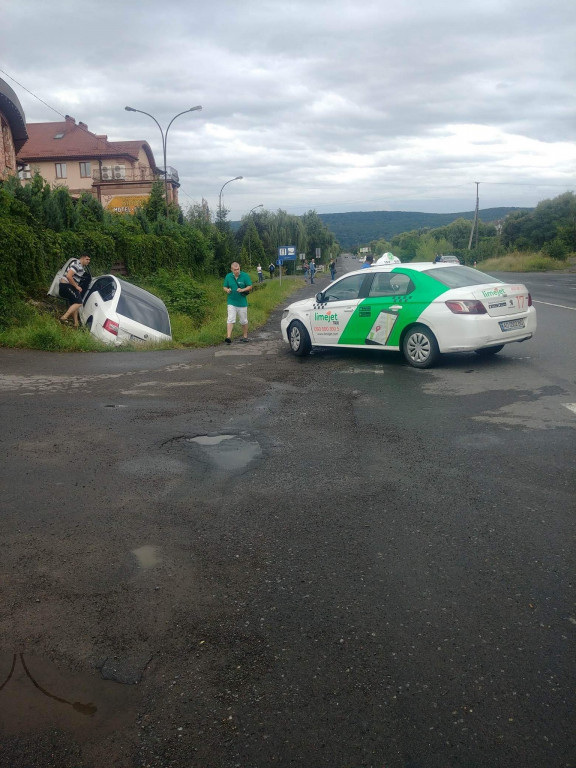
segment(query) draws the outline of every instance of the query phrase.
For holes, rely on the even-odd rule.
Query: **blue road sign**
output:
[[[278,247],[278,259],[289,260],[296,260],[296,246],[290,245],[282,246]]]

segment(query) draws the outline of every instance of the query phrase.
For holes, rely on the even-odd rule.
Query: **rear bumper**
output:
[[[521,342],[532,338],[537,328],[536,313],[533,307],[526,312],[512,319],[525,319],[525,328],[508,331],[503,331],[499,323],[510,318],[502,317],[491,317],[487,315],[472,315],[468,317],[459,316],[458,333],[456,338],[445,319],[437,329],[432,328],[438,341],[440,351],[444,353],[468,351],[515,342]]]

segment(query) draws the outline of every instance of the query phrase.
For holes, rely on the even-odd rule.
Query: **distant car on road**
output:
[[[301,356],[309,353],[312,346],[335,346],[381,350],[402,351],[407,362],[417,368],[427,368],[437,363],[440,353],[473,351],[483,356],[495,354],[510,342],[521,342],[530,339],[536,331],[536,313],[530,294],[524,285],[502,283],[495,278],[466,266],[427,262],[373,267],[349,273],[334,282],[313,298],[293,303],[284,310],[281,321],[282,335],[294,354]]]
[[[459,264],[461,263],[459,258],[457,256],[450,254],[437,254],[434,260],[434,263],[440,263]]]
[[[80,320],[96,338],[106,343],[117,345],[129,342],[158,342],[172,339],[169,314],[162,300],[147,291],[113,275],[105,275],[93,279],[83,300],[83,304],[79,311]]]

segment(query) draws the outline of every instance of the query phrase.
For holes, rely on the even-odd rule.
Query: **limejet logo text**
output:
[[[316,312],[314,317],[315,321],[320,321],[327,322],[338,323],[337,313],[320,313]]]
[[[493,297],[497,297],[506,295],[506,288],[495,288],[488,290],[482,291],[482,295],[487,298]]]

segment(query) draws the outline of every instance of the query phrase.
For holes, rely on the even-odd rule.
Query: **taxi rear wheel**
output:
[[[440,355],[437,341],[434,335],[429,329],[422,325],[418,325],[409,329],[404,337],[402,345],[404,356],[407,362],[414,367],[422,369],[432,367],[437,361]]]
[[[297,320],[290,325],[288,333],[290,346],[293,353],[298,356],[303,356],[309,354],[311,347],[311,341],[308,332],[302,323]]]

